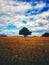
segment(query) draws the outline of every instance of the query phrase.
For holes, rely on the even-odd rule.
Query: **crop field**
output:
[[[0,65],[49,65],[49,37],[18,37],[14,36],[16,37],[0,37]]]

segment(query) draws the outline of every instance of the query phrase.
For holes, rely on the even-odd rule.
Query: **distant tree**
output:
[[[27,35],[31,35],[31,31],[30,31],[25,27],[23,27],[19,32],[20,35],[24,35],[25,38]]]
[[[5,35],[1,34],[0,37],[8,37]]]
[[[48,34],[47,32],[42,35],[44,37],[49,37],[49,32]]]

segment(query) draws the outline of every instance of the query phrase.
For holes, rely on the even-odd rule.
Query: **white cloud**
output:
[[[2,30],[2,32],[0,32],[0,34],[4,34],[8,36],[12,36],[19,35],[19,31],[17,30]]]
[[[3,0],[0,4],[1,6],[0,7],[2,12],[6,13],[6,12],[14,14],[12,13],[20,13],[18,14],[22,13],[21,14],[23,13],[28,9],[32,8],[30,4],[25,2],[26,3],[21,2],[20,4],[20,2],[10,1],[5,1]]]
[[[41,30],[49,30],[49,19],[48,21],[49,17],[49,11],[41,13],[42,14],[33,15],[25,16],[25,12],[29,9],[33,9],[33,7],[32,7],[30,3],[23,2],[19,3],[21,2],[16,2],[12,0],[7,0],[9,1],[5,0],[0,0],[0,6],[1,4],[0,9],[0,28],[2,29],[2,33],[1,31],[0,34],[3,33],[7,34],[8,35],[19,35],[18,32],[20,31],[16,30],[11,30],[11,31],[6,29],[7,26],[11,24],[12,24],[21,29],[21,28],[25,26],[26,27],[30,29],[28,30],[34,31],[39,30],[43,31]],[[45,7],[45,4],[43,3],[38,3],[34,8],[39,9],[39,10],[44,7]],[[26,24],[22,23],[22,20],[26,20],[27,23]],[[40,33],[36,32],[35,31],[34,36],[36,34],[37,35]],[[31,21],[30,18],[33,18]],[[42,25],[44,26],[40,26],[40,24]],[[32,33],[32,35],[33,35],[33,34]]]
[[[40,7],[40,9],[44,7],[45,7],[46,4],[42,2],[38,3],[35,7],[37,9],[39,9]]]

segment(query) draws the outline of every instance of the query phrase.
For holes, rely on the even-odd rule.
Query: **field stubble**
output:
[[[49,37],[33,37],[29,38],[28,36],[28,38],[20,37],[0,37],[0,65],[49,65]]]

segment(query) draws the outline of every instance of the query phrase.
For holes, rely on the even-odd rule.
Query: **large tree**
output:
[[[25,38],[27,35],[31,35],[31,31],[30,31],[25,27],[23,27],[19,32],[20,35],[24,35]]]

